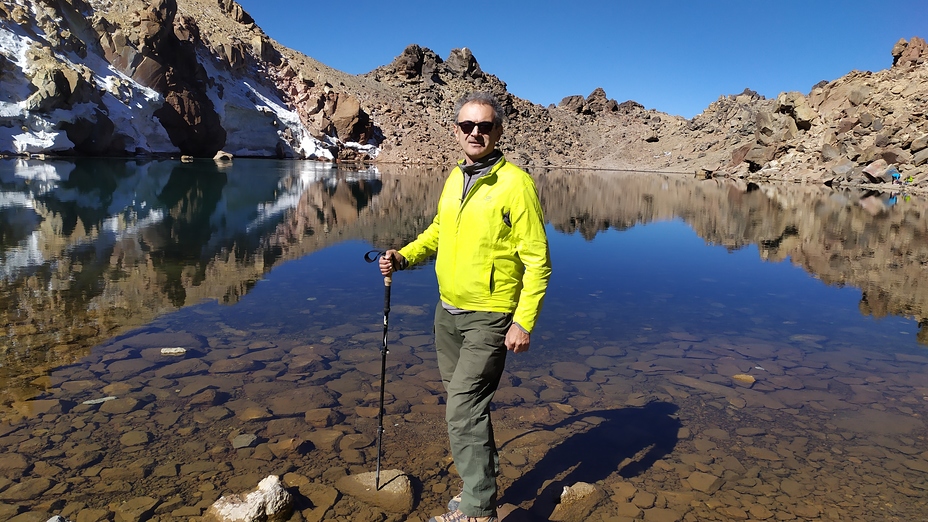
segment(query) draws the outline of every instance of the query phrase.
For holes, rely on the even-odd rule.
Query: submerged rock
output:
[[[411,483],[408,476],[400,470],[381,470],[380,477],[380,490],[375,489],[376,473],[372,472],[345,476],[338,480],[335,485],[341,493],[355,498],[367,504],[379,507],[386,511],[397,513],[407,513],[411,511],[413,506],[413,493]]]
[[[578,482],[572,486],[565,487],[560,497],[560,500],[549,518],[550,521],[561,522],[580,522],[586,520],[588,516],[596,507],[604,497],[602,490],[595,485],[583,482]]]

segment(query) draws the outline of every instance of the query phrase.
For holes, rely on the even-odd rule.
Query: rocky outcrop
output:
[[[897,184],[905,186],[923,186],[928,184],[928,152],[923,152],[928,146],[928,90],[925,86],[928,75],[924,65],[928,50],[923,39],[916,37],[910,41],[900,40],[893,48],[893,68],[878,72],[853,72],[835,81],[816,86],[808,96],[793,92],[780,94],[773,106],[755,114],[755,141],[734,150],[728,174],[752,178],[782,178],[787,176],[820,181],[828,185],[865,184]]]
[[[207,9],[187,1],[159,0],[149,3],[130,1],[116,11],[102,2],[77,0],[49,5],[33,3],[0,12],[0,29],[10,35],[0,52],[5,91],[21,112],[6,110],[0,122],[0,154],[59,153],[82,155],[178,154],[211,158],[219,149],[227,149],[235,155],[335,159],[343,145],[338,139],[365,140],[377,132],[358,104],[342,103],[329,137],[325,132],[312,133],[290,96],[274,78],[297,75],[270,38],[258,29],[249,15],[235,1],[227,0]],[[377,152],[369,147],[356,158],[369,161]],[[346,93],[334,93],[344,99],[358,99]],[[197,15],[221,13],[220,19]],[[335,137],[337,128],[344,136]]]
[[[605,92],[602,88],[597,88],[585,99],[581,96],[576,95],[565,97],[557,106],[563,109],[581,114],[591,115],[601,113],[617,112],[619,109],[619,105],[614,99],[608,99]],[[644,108],[635,102],[630,103]]]
[[[179,39],[174,29],[177,12],[177,0],[155,0],[149,7],[138,14],[137,33],[130,34],[126,41],[127,46],[133,46],[138,50],[139,66],[133,72],[133,78],[145,85],[163,93],[165,103],[154,113],[181,154],[210,157],[225,145],[226,135],[214,106],[207,93],[208,75],[196,56],[196,30],[189,30],[191,20],[181,19],[179,34],[185,35],[188,39]],[[234,70],[235,64],[227,57],[226,64]]]

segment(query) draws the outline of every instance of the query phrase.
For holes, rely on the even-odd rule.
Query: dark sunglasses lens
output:
[[[457,123],[463,133],[467,134],[471,134],[476,126],[480,134],[488,134],[492,130],[494,126],[494,122],[481,122],[477,123],[470,121],[464,121]]]

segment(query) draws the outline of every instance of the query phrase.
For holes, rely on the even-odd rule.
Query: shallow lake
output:
[[[0,520],[31,512],[92,521],[127,517],[170,521],[199,515],[220,496],[248,491],[269,474],[278,474],[297,496],[297,520],[428,520],[461,487],[448,456],[441,385],[431,342],[431,319],[438,295],[431,264],[395,274],[389,323],[383,468],[403,469],[414,481],[416,502],[411,515],[384,513],[332,488],[341,476],[375,470],[383,317],[383,280],[364,252],[403,245],[429,224],[445,175],[440,169],[339,169],[317,163],[242,159],[231,163],[109,160],[51,161],[0,160],[0,296],[6,331],[0,355]],[[517,509],[507,520],[547,520],[564,485],[596,483],[604,498],[586,520],[920,520],[928,510],[928,201],[904,193],[869,193],[800,185],[762,185],[652,173],[552,171],[533,172],[546,217],[553,267],[551,283],[530,352],[511,356],[495,402],[494,423],[501,452],[501,502]]]

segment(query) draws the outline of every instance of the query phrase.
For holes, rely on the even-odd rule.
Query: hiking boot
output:
[[[499,519],[495,516],[477,517],[469,517],[460,511],[456,510],[439,516],[430,518],[428,522],[498,522]]]
[[[448,510],[451,512],[457,511],[459,507],[462,500],[462,493],[459,493],[451,499],[447,505]]]

